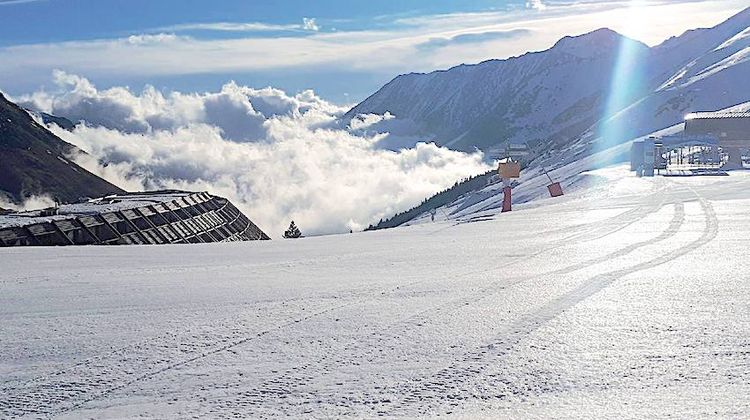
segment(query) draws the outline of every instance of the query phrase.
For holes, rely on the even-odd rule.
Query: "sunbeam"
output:
[[[599,127],[597,131],[600,139],[597,147],[598,151],[605,150],[628,139],[629,133],[628,128],[630,124],[623,112],[628,106],[632,106],[645,93],[646,83],[646,59],[649,52],[647,47],[642,43],[624,36],[619,39],[608,92]],[[637,32],[644,22],[640,17],[646,13],[643,0],[632,0],[627,12],[623,14],[623,19],[627,25],[626,32]]]

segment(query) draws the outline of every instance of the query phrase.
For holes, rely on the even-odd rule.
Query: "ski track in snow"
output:
[[[18,400],[28,399],[26,406],[33,407],[34,412],[45,410],[39,401],[47,401],[56,405],[62,402],[75,401],[79,395],[84,395],[84,398],[64,408],[58,413],[72,410],[113,392],[186,364],[245,343],[267,334],[272,330],[264,330],[248,337],[214,348],[197,347],[199,354],[174,363],[168,363],[162,367],[158,367],[160,360],[149,360],[155,368],[142,375],[136,376],[139,372],[133,372],[135,377],[120,383],[124,373],[126,377],[131,372],[114,372],[109,380],[100,372],[74,372],[79,369],[90,370],[92,366],[96,369],[100,363],[115,360],[117,365],[126,365],[134,363],[129,359],[132,352],[145,344],[119,349],[103,357],[83,362],[61,371],[56,372],[46,377],[38,378],[31,383],[38,388]],[[639,206],[625,213],[587,227],[584,231],[564,238],[534,254],[536,255],[556,249],[574,240],[584,241],[598,239],[618,231],[650,214],[658,205]],[[433,316],[445,310],[455,310],[473,300],[479,299],[496,287],[498,282],[494,282],[471,296],[465,296],[437,308],[432,308],[406,320],[407,323],[419,324],[418,319],[426,315]],[[79,380],[73,389],[65,384],[58,386],[47,381],[51,378],[72,374],[91,381]],[[354,305],[356,301],[352,303],[324,309],[311,315],[282,324],[274,329],[280,329],[327,313],[341,307]],[[280,379],[275,379],[252,394],[263,399],[269,389],[279,389]],[[453,277],[460,278],[498,270],[498,268],[467,272]],[[207,337],[204,342],[215,340],[222,344],[227,341],[227,337]],[[547,275],[562,273],[564,270],[544,274]],[[57,414],[51,407],[47,414]],[[518,262],[514,260],[500,269]],[[290,389],[293,385],[288,383],[284,390]],[[567,271],[575,271],[576,267],[570,267]],[[44,395],[45,391],[54,395]],[[180,350],[189,354],[189,350]],[[180,342],[181,348],[185,344]],[[609,258],[612,254],[603,257]],[[167,359],[162,358],[161,363]]]
[[[67,321],[76,307],[27,313],[33,325],[35,315],[45,317],[29,335],[50,335],[40,349],[24,359],[25,340],[0,334],[0,354],[20,367],[0,383],[0,417],[188,417],[431,416],[435,415],[547,417],[567,413],[550,407],[558,397],[588,403],[592,413],[602,409],[601,396],[624,401],[629,413],[661,414],[660,405],[627,407],[627,395],[643,399],[664,388],[664,407],[671,405],[668,396],[708,383],[724,384],[730,396],[717,400],[714,414],[736,418],[747,406],[727,404],[733,392],[750,392],[750,344],[727,335],[724,342],[702,343],[703,351],[722,363],[706,371],[687,356],[655,357],[621,361],[630,349],[604,349],[603,354],[621,363],[619,377],[591,369],[601,360],[591,360],[589,365],[552,349],[575,347],[564,331],[586,331],[581,340],[595,350],[619,330],[625,342],[635,335],[619,323],[609,328],[592,326],[607,319],[577,315],[605,302],[629,299],[629,293],[650,293],[638,289],[611,297],[615,289],[627,290],[715,242],[722,222],[714,206],[734,217],[750,198],[743,190],[747,174],[737,173],[722,183],[698,178],[677,180],[651,178],[651,192],[640,197],[626,194],[587,202],[584,194],[475,223],[425,225],[386,232],[281,242],[271,252],[255,246],[244,254],[260,253],[256,260],[234,265],[207,256],[205,267],[192,262],[182,267],[155,264],[143,268],[144,277],[155,276],[154,282],[175,281],[195,275],[223,287],[247,287],[268,298],[210,309],[208,321],[186,312],[185,319],[143,320],[145,335],[124,332],[118,341],[107,341],[108,325],[93,324],[99,335],[76,337],[86,341],[80,356],[67,360],[76,350],[58,351],[59,336],[41,329],[45,322]],[[9,291],[3,318],[11,331],[22,332],[25,290],[32,294],[56,278],[20,270],[15,277],[0,278],[0,287]],[[499,257],[472,255],[472,246],[493,247],[493,232],[500,234],[510,227],[515,222],[512,236],[506,236],[507,247],[489,248]],[[79,280],[98,271],[79,266],[60,275],[74,291]],[[282,283],[285,276],[321,282],[318,288],[299,290],[291,284],[273,285],[275,276]],[[137,294],[141,289],[128,289],[129,277],[114,277],[122,289],[105,282],[103,290]],[[645,318],[632,321],[639,331],[673,331]],[[164,317],[176,317],[182,309],[165,294]],[[25,250],[0,255],[2,261],[52,251]],[[697,326],[703,334],[728,335],[727,330]],[[736,330],[748,329],[747,318],[737,318]],[[736,283],[739,303],[748,287]],[[123,266],[114,271],[138,273],[139,268]],[[241,271],[261,275],[257,285]],[[523,226],[526,214],[541,225]],[[301,253],[285,266],[285,254]],[[680,371],[678,380],[666,382],[667,375]],[[212,302],[201,300],[195,311],[201,311]],[[667,293],[651,282],[652,294]],[[179,253],[209,248],[183,247]],[[547,223],[561,214],[572,218]],[[573,370],[565,365],[583,364],[583,369]],[[352,241],[336,249],[335,241]],[[725,303],[724,311],[739,307]],[[132,312],[134,322],[144,315]],[[108,258],[119,250],[107,249]]]
[[[417,389],[410,387],[399,391],[407,396],[403,399],[407,403],[412,403],[418,400],[437,401],[447,399],[456,401],[481,397],[462,390],[470,389],[465,382],[473,380],[473,374],[479,374],[495,361],[502,363],[502,357],[525,336],[556,317],[566,310],[595,294],[624,276],[662,264],[694,250],[713,239],[717,232],[717,223],[713,210],[707,202],[701,201],[706,217],[706,228],[702,236],[694,242],[669,253],[627,268],[598,275],[584,281],[580,286],[532,313],[527,314],[507,326],[496,341],[466,355],[457,363],[442,370],[427,381],[420,379]],[[602,258],[603,261],[625,255],[645,245],[661,242],[675,235],[682,224],[684,215],[678,205],[678,210],[668,229],[656,238],[637,243]],[[517,394],[527,393],[525,389],[514,389],[512,380],[509,380],[510,392]],[[576,267],[559,270],[559,274],[575,271]],[[397,406],[396,410],[403,410],[402,406]],[[489,375],[491,382],[496,376]],[[504,394],[499,394],[497,398],[503,398]]]

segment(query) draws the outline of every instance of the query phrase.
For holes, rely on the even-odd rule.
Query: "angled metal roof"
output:
[[[227,199],[200,192],[166,190],[162,191],[119,194],[72,204],[66,204],[55,208],[0,215],[0,246],[59,245],[200,243],[271,239]]]
[[[750,118],[750,112],[727,112],[718,111],[714,112],[696,112],[685,115],[685,120],[706,119],[715,119],[738,118]]]

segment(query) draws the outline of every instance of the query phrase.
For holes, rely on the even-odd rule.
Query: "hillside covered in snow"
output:
[[[623,162],[635,139],[680,133],[684,113],[701,110],[750,111],[750,8],[716,27],[691,31],[652,48],[606,29],[562,39],[548,50],[430,73],[399,76],[350,112],[307,91],[291,95],[274,88],[257,89],[231,82],[214,92],[164,92],[150,85],[138,93],[125,86],[99,87],[83,76],[56,71],[57,90],[27,94],[20,103],[39,112],[33,116],[0,98],[0,144],[0,178],[0,188],[20,199],[37,190],[16,181],[40,179],[66,191],[71,202],[83,186],[103,195],[114,183],[135,191],[157,188],[204,189],[227,196],[277,238],[292,219],[303,235],[270,241],[118,246],[37,246],[0,248],[0,419],[54,419],[499,418],[523,419],[594,418],[750,419],[750,286],[748,242],[750,235],[750,170],[736,170],[691,177],[636,177]],[[49,221],[75,211],[94,220],[97,211],[122,210],[123,220],[101,219],[118,237],[169,227],[172,220],[153,211],[186,198],[180,191],[61,205]],[[530,144],[532,152],[513,186],[513,212],[501,213],[503,185],[488,163],[506,142]],[[175,208],[197,224],[207,214],[196,206]],[[565,195],[549,199],[549,177],[561,183]],[[368,231],[361,231],[369,222],[396,213]],[[18,231],[31,231],[31,225],[13,222]],[[73,146],[87,152],[67,159]],[[233,211],[229,223],[243,220]]]
[[[390,117],[365,124],[370,131],[388,131],[392,139],[382,142],[391,148],[408,147],[418,138],[434,139],[437,144],[464,151],[482,150],[492,155],[506,142],[527,143],[539,153],[569,147],[571,143],[606,134],[611,145],[672,126],[681,121],[685,114],[693,111],[721,109],[750,100],[750,85],[746,82],[750,69],[750,7],[714,28],[692,30],[652,48],[607,29],[561,39],[550,49],[504,60],[492,60],[473,65],[462,65],[448,70],[398,76],[345,115],[345,121],[358,128],[372,115],[386,115]]]
[[[0,253],[0,418],[354,418],[451,416],[466,418],[748,418],[750,389],[747,254],[749,189],[747,172],[732,172],[728,177],[636,178],[619,166],[585,173],[589,185],[555,201],[541,201],[511,213],[370,232],[280,241],[174,246],[9,248]]]
[[[579,141],[564,149],[553,152],[546,152],[534,159],[521,171],[520,178],[513,181],[513,203],[522,205],[540,200],[544,203],[550,198],[547,188],[551,178],[556,182],[560,182],[564,192],[569,193],[590,188],[598,182],[598,178],[591,175],[592,171],[628,160],[632,141],[646,138],[679,134],[684,130],[684,124],[681,123],[599,151],[591,152],[589,145],[603,143],[601,137],[583,139],[591,142]],[[463,221],[481,219],[496,214],[501,207],[503,198],[502,181],[494,170],[473,178],[468,182],[461,182],[449,189],[426,199],[419,205],[381,221],[370,229],[382,229],[405,225],[431,222],[430,211],[435,210],[437,220],[451,220],[459,223]],[[721,110],[728,112],[750,112],[750,101]]]

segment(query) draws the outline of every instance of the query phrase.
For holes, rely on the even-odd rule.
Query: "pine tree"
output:
[[[301,232],[292,220],[289,227],[284,233],[284,238],[290,239],[299,238],[302,236]]]

